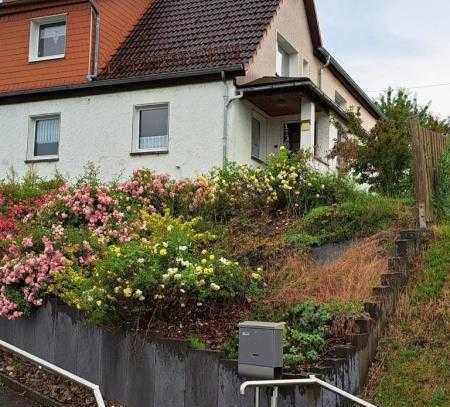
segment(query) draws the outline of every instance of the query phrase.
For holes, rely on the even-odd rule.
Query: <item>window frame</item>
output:
[[[335,90],[335,96],[334,100],[336,105],[340,108],[344,110],[347,107],[348,103],[344,96],[337,90]]]
[[[31,20],[30,27],[29,50],[29,63],[36,62],[52,60],[65,58],[66,53],[67,41],[67,14],[60,14],[56,15],[35,18]],[[56,24],[65,22],[65,32],[64,53],[48,56],[39,57],[39,44],[40,32],[41,26],[51,24]]]
[[[58,161],[61,143],[61,113],[48,113],[50,114],[33,115],[29,117],[29,125],[27,143],[27,152],[26,163],[42,162],[49,161]],[[48,119],[59,119],[58,138],[58,153],[55,155],[35,155],[36,133],[36,125],[39,120],[44,120]]]
[[[281,49],[286,55],[287,59],[287,69],[288,73],[287,77],[292,77],[299,76],[300,72],[300,65],[299,67],[300,56],[298,51],[281,33],[277,31],[275,47],[276,48],[275,63],[275,72],[276,76],[283,77],[283,69],[282,58],[280,62],[280,55],[282,55],[279,50]],[[279,72],[279,67],[280,69],[281,72]]]
[[[251,159],[259,163],[265,163],[267,156],[267,119],[262,115],[256,111],[252,111],[250,128],[251,132],[250,137],[250,155]],[[257,120],[260,125],[260,130],[259,151],[259,157],[254,156],[252,151],[253,141],[253,120]]]
[[[170,141],[171,137],[170,136],[170,121],[171,111],[169,102],[163,102],[161,103],[140,104],[133,107],[133,125],[132,140],[131,155],[156,154],[165,154],[169,153]],[[163,107],[167,109],[167,147],[149,148],[143,149],[139,147],[140,135],[140,112],[147,110],[158,109]]]

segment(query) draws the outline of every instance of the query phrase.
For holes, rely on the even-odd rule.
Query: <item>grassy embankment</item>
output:
[[[450,286],[449,281],[450,259],[450,223],[435,228],[435,235],[424,255],[422,263],[418,265],[416,274],[411,280],[406,291],[401,297],[396,314],[380,347],[376,361],[371,372],[366,394],[375,404],[385,407],[442,407],[450,405],[450,367],[449,316]]]

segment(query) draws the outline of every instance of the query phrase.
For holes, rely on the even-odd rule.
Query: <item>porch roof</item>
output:
[[[331,111],[346,122],[347,120],[347,113],[341,108],[312,82],[311,79],[304,77],[263,77],[252,82],[242,85],[237,86],[243,95],[244,99],[248,100],[267,114],[273,117],[288,115],[300,114],[301,104],[301,98],[305,97],[316,103],[318,107],[327,111]]]

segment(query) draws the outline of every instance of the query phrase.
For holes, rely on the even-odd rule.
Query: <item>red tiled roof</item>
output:
[[[255,51],[282,0],[156,0],[152,7],[146,12],[135,28],[105,69],[100,75],[99,79],[112,79],[191,71],[199,71],[224,67],[229,67],[247,63]]]

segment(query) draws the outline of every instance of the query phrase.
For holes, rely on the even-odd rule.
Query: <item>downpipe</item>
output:
[[[229,113],[230,107],[233,101],[243,98],[243,93],[239,91],[236,95],[230,96],[229,93],[229,88],[226,80],[226,76],[224,71],[222,71],[221,75],[225,90],[224,95],[224,117],[223,130],[222,147],[223,151],[222,164],[224,168],[228,161],[229,129]]]

